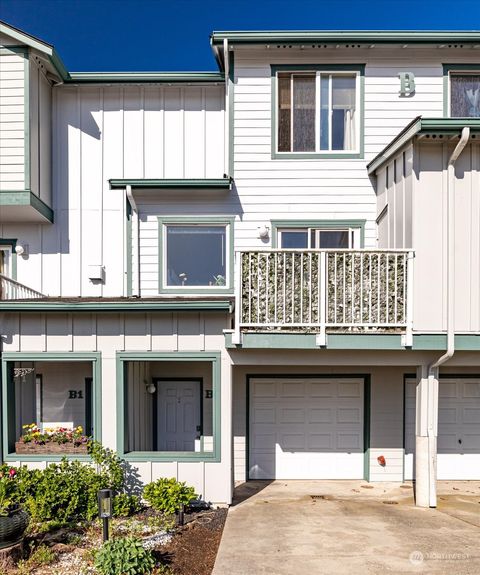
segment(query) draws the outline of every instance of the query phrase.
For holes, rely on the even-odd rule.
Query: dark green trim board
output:
[[[369,481],[370,475],[370,463],[369,459],[370,451],[371,399],[371,376],[367,373],[333,373],[307,374],[285,373],[279,373],[267,374],[264,373],[260,374],[246,374],[246,388],[245,419],[246,423],[245,440],[246,481],[250,480],[250,416],[251,380],[256,379],[294,379],[298,378],[303,379],[363,379],[363,405],[364,409],[363,420],[363,451],[364,455],[363,460],[363,476],[366,481]]]
[[[234,52],[230,50],[228,54],[229,62],[228,93],[229,119],[229,139],[228,143],[229,149],[229,175],[232,179],[234,176],[234,166],[235,162],[234,153],[234,128],[235,92],[235,74],[234,69],[235,65]]]
[[[133,72],[71,72],[66,83],[73,84],[123,83],[129,82],[134,83],[145,83],[186,84],[219,84],[224,82],[225,78],[223,74],[219,72]]]
[[[364,378],[364,427],[363,431],[364,435],[364,478],[368,483],[370,480],[370,449],[371,427],[371,377],[369,373],[368,375],[359,376]]]
[[[445,117],[450,117],[449,102],[450,84],[449,82],[450,72],[475,72],[480,73],[480,64],[443,64],[443,113]]]
[[[90,460],[90,456],[23,455],[14,453],[11,448],[14,441],[12,438],[15,433],[15,400],[13,384],[13,362],[92,362],[92,391],[93,395],[92,408],[93,437],[101,442],[102,434],[102,387],[101,364],[101,353],[97,352],[3,352],[2,357],[2,425],[3,429],[2,438],[2,446],[5,461],[59,461],[64,457],[86,461]]]
[[[163,216],[158,218],[158,243],[159,272],[158,281],[159,293],[166,294],[233,294],[234,285],[234,229],[235,217],[225,216]],[[223,225],[228,226],[227,234],[228,242],[228,258],[226,275],[228,279],[228,285],[224,287],[214,287],[204,286],[185,288],[174,286],[165,287],[163,284],[164,268],[164,228],[168,225]]]
[[[11,271],[11,279],[17,280],[17,255],[15,251],[15,248],[17,244],[17,239],[0,238],[0,246],[6,246],[11,248],[11,256],[12,260]]]
[[[342,64],[334,65],[318,64],[280,65],[271,65],[271,155],[272,159],[318,159],[322,158],[329,159],[361,159],[364,155],[364,102],[365,98],[364,94],[365,90],[364,78],[365,74],[365,64]],[[342,72],[349,71],[357,73],[359,76],[359,132],[359,149],[353,152],[347,151],[343,152],[339,151],[297,152],[277,152],[277,72],[292,72],[296,71],[328,72]]]
[[[129,185],[133,188],[152,189],[160,188],[191,189],[213,189],[230,190],[232,185],[232,180],[229,176],[222,178],[198,179],[109,179],[111,189],[120,188],[124,188]]]
[[[169,353],[157,352],[117,352],[116,356],[117,374],[116,388],[117,392],[117,451],[121,457],[130,461],[195,462],[221,462],[221,352],[173,352]],[[158,362],[176,362],[180,363],[203,362],[210,363],[212,368],[212,388],[213,392],[212,403],[213,414],[212,423],[212,431],[214,446],[213,452],[136,452],[125,452],[125,436],[128,426],[125,396],[126,390],[126,368],[129,361]]]
[[[318,350],[315,333],[259,332],[242,333],[242,345],[232,345],[231,340],[232,333],[225,332],[225,345],[227,349],[291,349]],[[405,350],[401,334],[369,333],[360,334],[334,333],[327,331],[327,344],[325,349],[352,350],[385,350],[400,351]],[[414,334],[412,351],[443,351],[447,349],[447,337],[443,334]],[[480,335],[456,334],[455,339],[455,350],[460,351],[480,351]]]
[[[54,223],[54,211],[30,190],[0,190],[0,206],[30,206],[36,210],[47,222]]]
[[[365,238],[365,228],[366,220],[355,219],[345,220],[347,219],[337,220],[332,219],[326,220],[271,220],[271,224],[272,228],[271,237],[272,248],[277,248],[278,230],[284,228],[318,228],[323,229],[352,228],[360,228],[360,248],[364,248]]]
[[[413,120],[367,165],[368,174],[371,175],[381,168],[407,144],[415,137],[419,135],[432,136],[436,136],[429,141],[433,143],[444,143],[454,136],[460,137],[463,127],[469,127],[474,140],[480,136],[480,118],[425,118],[418,116]]]
[[[290,44],[333,43],[333,44],[353,42],[357,43],[382,44],[422,44],[450,42],[475,43],[480,43],[480,31],[433,31],[411,30],[304,30],[297,31],[273,30],[263,31],[214,31],[211,35],[211,42],[213,46],[223,44],[223,40],[227,39],[230,45],[241,44],[285,43]]]
[[[119,313],[130,312],[163,311],[195,311],[204,310],[231,313],[232,309],[232,302],[227,299],[184,300],[166,299],[143,301],[139,298],[124,299],[126,301],[104,301],[100,298],[94,301],[90,300],[82,301],[78,299],[74,301],[62,300],[37,299],[30,301],[8,300],[2,301],[1,307],[2,311],[15,312],[41,313],[50,312],[96,312],[100,313],[113,312]]]
[[[21,54],[27,54],[29,49],[25,46],[20,46],[8,45],[6,46],[1,46],[0,49],[0,55]]]

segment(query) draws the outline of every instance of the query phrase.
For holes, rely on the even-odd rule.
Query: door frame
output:
[[[201,450],[203,453],[203,426],[204,422],[203,413],[203,398],[204,386],[203,377],[152,377],[152,382],[155,386],[155,393],[151,395],[153,400],[152,405],[152,429],[154,433],[152,440],[153,450],[158,451],[158,384],[165,382],[198,382],[200,391],[199,395],[199,399],[201,438]]]
[[[371,407],[371,375],[366,373],[315,374],[246,374],[246,408],[245,463],[246,467],[245,472],[246,481],[250,481],[249,473],[250,467],[250,410],[251,380],[264,378],[273,379],[299,378],[306,379],[326,379],[330,378],[341,379],[363,379],[363,439],[364,463],[363,476],[366,481],[369,481],[370,473],[369,457],[370,453],[370,423],[371,419],[370,415]]]

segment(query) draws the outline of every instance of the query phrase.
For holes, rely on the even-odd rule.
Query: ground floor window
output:
[[[123,452],[127,454],[149,453],[153,457],[157,456],[176,459],[180,456],[199,458],[203,456],[212,457],[219,446],[219,390],[216,371],[216,362],[208,361],[159,361],[151,360],[137,361],[124,361],[123,376],[123,438]]]
[[[3,389],[4,405],[3,411],[6,430],[4,446],[5,454],[24,453],[25,448],[18,444],[25,442],[29,444],[29,453],[35,454],[35,446],[40,450],[70,453],[70,443],[67,439],[73,437],[84,443],[91,437],[96,437],[95,415],[101,406],[95,405],[95,369],[92,361],[37,361],[25,359],[21,361],[6,361],[4,371],[6,378]]]

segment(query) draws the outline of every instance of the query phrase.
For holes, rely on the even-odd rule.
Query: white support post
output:
[[[326,264],[326,252],[322,251],[320,254],[320,270],[319,274],[320,290],[319,294],[320,298],[320,331],[316,338],[316,345],[320,347],[325,347],[327,343],[326,338],[326,313],[327,291],[328,290],[326,272],[327,271]]]
[[[405,296],[406,314],[406,332],[402,342],[405,347],[413,347],[413,302],[414,270],[414,251],[409,251],[407,258],[407,267],[406,271],[407,275],[407,288]]]
[[[240,326],[242,314],[242,256],[241,252],[236,252],[235,255],[234,288],[235,296],[234,331],[232,335],[232,343],[235,345],[241,345],[242,341]]]
[[[436,507],[437,453],[438,419],[438,369],[429,372],[427,366],[422,366],[418,368],[417,377],[416,400],[416,438],[415,461],[415,487],[416,505],[422,507]]]

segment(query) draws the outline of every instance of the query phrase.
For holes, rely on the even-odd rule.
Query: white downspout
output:
[[[224,38],[223,42],[224,62],[225,84],[225,122],[224,135],[225,139],[224,148],[224,174],[231,176],[229,172],[230,160],[229,137],[230,139],[230,98],[231,96],[229,92],[229,76],[230,72],[229,67],[229,54],[228,39]]]
[[[429,497],[429,507],[436,507],[437,444],[438,426],[438,368],[447,361],[453,357],[455,350],[455,228],[455,165],[456,161],[468,143],[470,135],[470,127],[463,127],[461,137],[448,162],[447,185],[447,351],[434,362],[428,366],[428,410],[427,421],[428,455]]]
[[[133,195],[131,185],[126,185],[126,195],[132,209],[132,239],[135,238],[136,262],[136,266],[137,270],[136,275],[136,283],[132,287],[132,295],[138,297],[140,296],[140,234],[139,225],[138,208]]]

